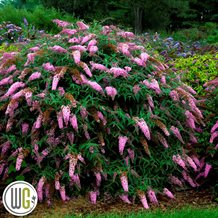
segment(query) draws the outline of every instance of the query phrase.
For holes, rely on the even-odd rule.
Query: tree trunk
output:
[[[142,33],[142,18],[143,8],[142,10],[141,6],[135,6],[134,9],[134,21],[135,33],[139,34]]]

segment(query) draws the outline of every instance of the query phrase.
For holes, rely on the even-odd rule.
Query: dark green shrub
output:
[[[50,32],[57,32],[58,30],[57,26],[54,23],[50,22],[54,19],[63,18],[68,21],[73,22],[77,21],[76,20],[75,18],[69,15],[65,14],[63,14],[59,11],[53,8],[49,9],[46,8],[41,5],[37,6],[30,10],[30,9],[23,8],[19,9],[11,5],[7,5],[3,7],[0,7],[0,23],[6,21],[10,21],[10,22],[19,26],[23,26],[25,17],[29,24],[35,27],[35,29],[40,30],[44,30]]]

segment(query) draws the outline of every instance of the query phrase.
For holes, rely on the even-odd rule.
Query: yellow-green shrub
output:
[[[181,75],[181,79],[186,83],[192,86],[196,92],[200,95],[204,95],[204,91],[203,84],[204,84],[210,80],[214,79],[218,74],[218,63],[217,65],[218,54],[213,54],[207,53],[209,54],[201,55],[196,55],[191,57],[185,58],[180,58],[175,60],[174,62],[174,66],[178,71]]]

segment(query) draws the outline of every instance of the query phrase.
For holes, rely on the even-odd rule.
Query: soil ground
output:
[[[142,205],[137,203],[130,205],[123,203],[119,199],[115,200],[107,200],[107,202],[102,201],[98,201],[96,205],[92,205],[88,200],[88,199],[83,197],[79,197],[63,203],[62,201],[54,199],[52,202],[52,206],[48,207],[45,203],[39,203],[33,213],[26,217],[33,218],[44,218],[57,217],[61,218],[67,215],[76,215],[81,217],[84,215],[93,214],[116,213],[120,214],[121,213],[130,213],[139,212],[143,210]],[[181,192],[175,192],[176,200],[170,200],[162,196],[159,196],[159,206],[157,207],[151,206],[151,210],[161,209],[162,211],[178,209],[188,206],[203,208],[211,208],[218,207],[218,203],[213,200],[211,192],[208,190],[195,191],[193,190],[188,190]],[[4,208],[2,204],[0,206],[0,218],[9,218],[14,216],[8,214]]]

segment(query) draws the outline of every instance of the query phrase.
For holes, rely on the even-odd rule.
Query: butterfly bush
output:
[[[55,35],[44,36],[30,43],[18,53],[4,53],[0,60],[0,127],[1,131],[0,140],[1,157],[0,168],[2,182],[7,182],[7,177],[21,176],[36,186],[40,201],[46,200],[50,205],[52,194],[58,195],[64,202],[83,193],[88,193],[90,200],[93,204],[107,192],[123,201],[129,205],[134,197],[138,197],[144,208],[148,209],[150,204],[158,204],[158,195],[165,195],[170,199],[174,199],[171,188],[176,186],[183,187],[188,184],[194,187],[199,185],[193,176],[207,177],[212,167],[197,155],[182,147],[192,144],[199,129],[203,124],[203,116],[197,105],[197,101],[192,90],[183,84],[168,66],[152,56],[133,33],[124,31],[113,25],[95,28],[82,22],[74,24],[59,20],[53,20],[61,29],[59,34]],[[216,125],[212,130],[211,143],[217,136]]]

